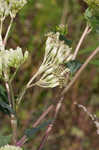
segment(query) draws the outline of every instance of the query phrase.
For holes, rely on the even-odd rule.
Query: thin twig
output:
[[[12,134],[12,143],[15,144],[17,140],[17,122],[16,118],[14,114],[11,114],[11,120]],[[11,101],[13,101],[11,97],[13,96],[10,96],[14,94],[11,94],[11,91],[9,83],[6,81],[5,84],[8,96],[8,99],[10,107],[13,108],[13,103],[15,103]],[[5,73],[5,75],[6,75],[6,74]]]
[[[81,74],[84,69],[85,69],[88,64],[93,58],[98,52],[99,54],[99,47],[97,47],[91,54],[87,59],[85,62],[77,72],[74,77],[64,90],[63,89],[62,95],[63,95],[68,91],[78,78]]]
[[[88,24],[87,24],[83,33],[80,39],[74,52],[73,59],[73,61],[76,57],[80,48],[82,43],[86,36],[88,34],[92,31],[88,29],[90,29],[90,28]],[[90,31],[90,32],[89,33],[89,31]]]
[[[49,134],[51,131],[57,116],[57,113],[58,115],[60,109],[62,105],[63,99],[64,101],[63,97],[75,82],[78,78],[82,72],[86,67],[90,61],[99,51],[99,47],[97,47],[87,59],[80,69],[78,70],[76,74],[72,80],[68,85],[63,91],[61,94],[62,97],[58,103],[57,103],[55,111],[54,120],[48,127],[44,136],[38,149],[39,150],[41,150],[43,147],[49,135]],[[46,111],[47,112],[44,112],[41,116],[36,122],[37,123],[34,123],[33,127],[35,127],[42,121],[40,120],[44,120],[43,119],[52,109],[53,107],[54,109],[54,105],[52,103],[50,106]],[[24,136],[23,136],[19,142],[18,141],[16,145],[21,145],[21,146],[26,142],[26,138],[28,137]]]
[[[91,54],[87,59],[80,69],[78,71],[72,80],[68,85],[63,91],[61,94],[62,98],[61,100],[60,98],[60,100],[56,106],[56,110],[55,108],[56,112],[55,110],[55,116],[54,114],[55,119],[48,127],[42,140],[38,149],[36,150],[42,150],[43,146],[44,148],[44,144],[45,144],[50,132],[51,132],[53,126],[56,119],[57,115],[58,114],[60,109],[62,105],[63,99],[64,101],[63,97],[75,82],[78,78],[82,72],[86,67],[91,60],[99,51],[99,47],[97,47]]]
[[[23,97],[27,90],[32,84],[31,84],[35,79],[41,72],[38,71],[32,78],[31,76],[31,78],[28,82],[24,87],[18,97],[17,100],[16,100],[18,105],[19,105]]]
[[[52,130],[53,124],[53,123],[49,125],[45,133],[44,137],[43,137],[41,142],[38,148],[36,149],[38,150],[42,150],[42,149],[44,146],[46,142],[50,132]]]
[[[17,67],[15,71],[11,77],[9,82],[10,82],[11,84],[14,79],[18,71],[20,66],[18,67]]]
[[[38,148],[36,149],[38,150],[42,150],[42,149],[44,146],[51,131],[53,127],[55,122],[60,109],[61,108],[63,99],[64,99],[63,96],[62,96],[57,104],[55,108],[54,119],[51,123],[52,124],[49,124],[48,128],[46,130],[44,137],[43,137],[41,142]]]
[[[40,121],[44,121],[43,120],[46,116],[54,107],[54,105],[50,105],[44,113],[43,111],[43,113],[39,118],[33,125],[32,127],[35,128],[42,122]],[[27,138],[25,134],[16,144],[16,146],[21,146],[19,147],[23,146],[23,145],[27,140]]]
[[[54,118],[56,119],[58,113],[62,105],[63,99],[64,101],[63,97],[75,82],[78,78],[82,72],[88,64],[93,57],[99,52],[99,47],[97,47],[87,59],[80,69],[78,70],[76,74],[72,80],[68,85],[63,91],[61,95],[62,97],[62,98],[58,103],[56,106],[56,109]],[[52,129],[54,122],[52,122],[48,127],[46,131],[45,136],[44,136],[38,149],[39,150],[41,150],[45,143],[47,139],[49,134]],[[54,107],[54,106],[52,103],[48,108],[40,117],[34,124],[33,127],[36,127],[44,118]],[[24,136],[20,139],[21,140],[17,142],[16,145],[18,146],[22,145],[21,146],[26,142],[26,138],[28,137]]]

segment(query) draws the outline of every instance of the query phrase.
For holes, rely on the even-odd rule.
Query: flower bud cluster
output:
[[[1,146],[0,150],[22,150],[22,148],[11,145],[6,145],[2,147]]]
[[[49,88],[47,87],[52,88],[58,86],[63,86],[63,83],[67,83],[65,82],[66,80],[66,72],[67,74],[70,70],[68,68],[64,67],[64,65],[63,64],[71,60],[73,56],[71,53],[71,48],[64,42],[66,41],[60,40],[60,34],[59,32],[53,33],[55,32],[51,32],[47,34],[47,37],[45,49],[45,53],[44,60],[42,64],[39,69],[40,73],[41,72],[43,71],[42,75],[39,81],[36,82],[37,85],[42,87]]]
[[[8,50],[0,51],[0,76],[2,76],[3,69],[5,69],[6,67],[6,69],[10,67],[17,68],[23,63],[25,63],[23,62],[27,59],[28,55],[28,54],[27,50],[23,56],[22,49],[19,47],[18,47],[14,50],[12,49]]]
[[[11,17],[15,17],[17,12],[25,5],[27,1],[25,0],[0,0],[0,18],[3,19],[7,16],[10,15]]]

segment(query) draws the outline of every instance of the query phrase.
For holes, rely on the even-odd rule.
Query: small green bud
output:
[[[24,61],[26,61],[29,55],[28,51],[25,51],[24,56]]]
[[[25,0],[7,0],[9,4],[10,8],[10,13],[11,17],[15,17],[17,12],[21,9],[23,8],[23,6],[28,2]]]
[[[6,18],[9,14],[10,15],[12,19],[13,18],[17,15],[15,14],[28,2],[25,0],[0,0],[0,19],[3,19],[1,18],[5,19],[5,16]]]
[[[10,9],[6,0],[0,0],[0,18],[3,19],[5,17],[9,15]]]
[[[0,51],[4,50],[4,46],[1,34],[0,36]]]

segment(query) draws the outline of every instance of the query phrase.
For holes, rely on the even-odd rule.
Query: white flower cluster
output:
[[[12,49],[8,50],[0,51],[0,76],[2,76],[3,69],[5,69],[6,67],[6,69],[10,67],[18,68],[23,62],[24,64],[25,59],[26,60],[28,56],[28,51],[26,51],[23,57],[22,49],[19,47],[18,47],[14,50]]]
[[[10,15],[11,17],[15,17],[17,12],[25,5],[27,1],[25,0],[0,0],[0,18],[3,19],[7,16]]]
[[[39,69],[40,73],[41,72],[43,71],[42,75],[39,81],[36,82],[37,85],[42,87],[49,88],[47,87],[52,88],[58,86],[59,86],[66,81],[66,76],[65,76],[70,70],[62,65],[63,64],[71,60],[73,56],[71,53],[71,48],[67,45],[66,44],[63,40],[61,41],[59,37],[60,37],[60,33],[59,32],[53,33],[55,32],[50,32],[52,33],[47,34],[47,39],[46,43],[45,52],[44,60],[42,64]]]
[[[0,150],[22,150],[22,148],[11,145],[6,145],[2,147],[1,146]]]

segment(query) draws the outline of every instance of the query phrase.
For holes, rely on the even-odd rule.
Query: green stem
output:
[[[22,99],[28,88],[30,88],[31,85],[30,85],[34,80],[41,72],[38,71],[29,81],[26,85],[22,90],[17,99],[17,104],[19,105]]]
[[[18,71],[20,66],[17,68],[16,69],[11,78],[10,79],[10,84],[11,84],[15,77]]]

